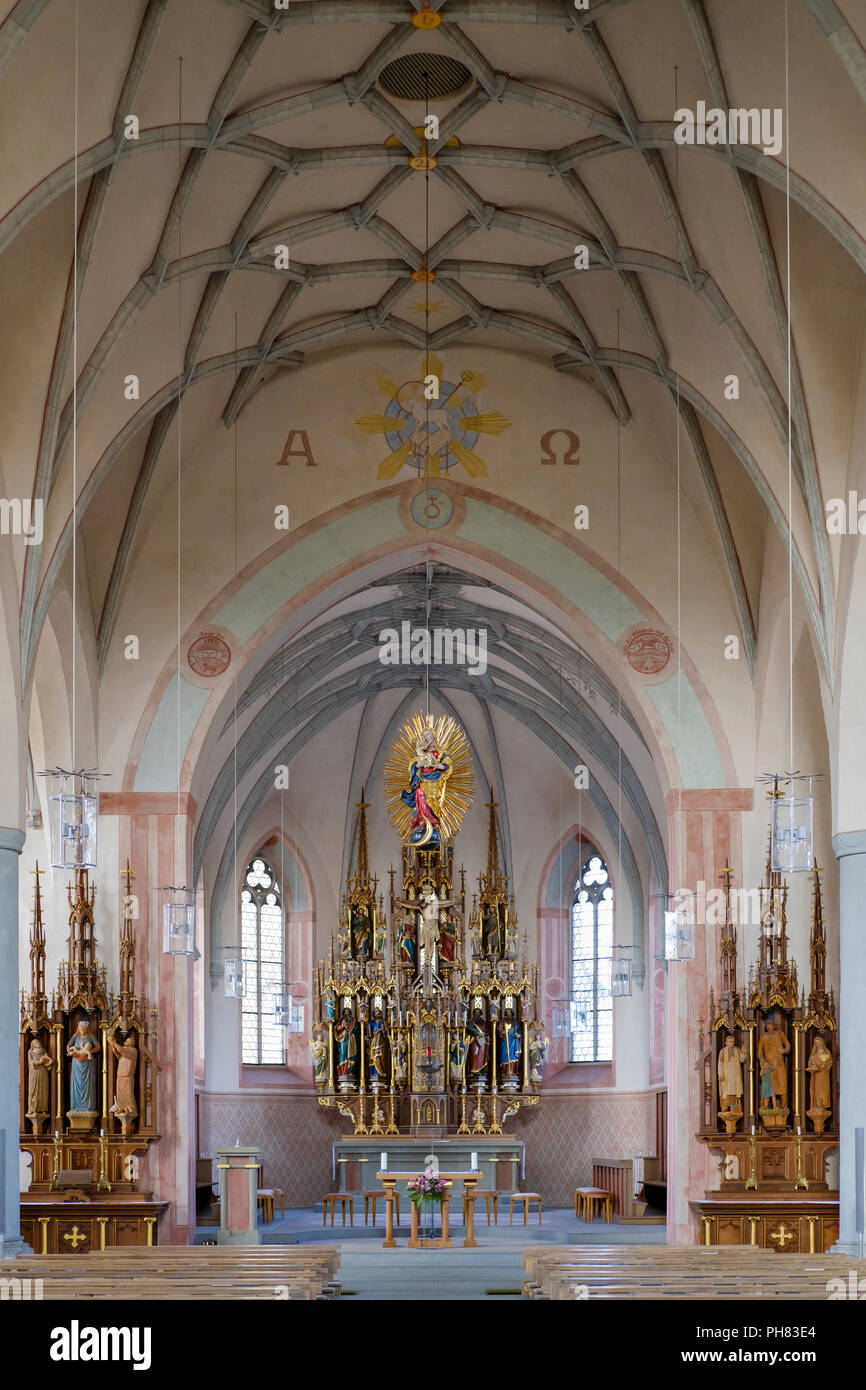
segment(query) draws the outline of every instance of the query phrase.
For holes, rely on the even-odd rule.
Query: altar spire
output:
[[[366,811],[369,804],[365,800],[365,787],[361,788],[361,799],[356,808],[359,812],[357,836],[356,879],[362,883],[369,882],[369,861]]]
[[[37,861],[35,866],[34,911],[30,940],[31,984],[30,990],[31,1000],[31,1011],[39,1012],[38,1005],[47,1003],[45,991],[45,962],[46,950],[42,908],[40,877],[41,872]]]
[[[491,786],[490,791],[490,800],[486,804],[490,812],[488,832],[487,867],[487,880],[492,883],[498,880],[500,874],[498,836],[496,818],[496,812],[499,803],[495,800],[493,790]]]

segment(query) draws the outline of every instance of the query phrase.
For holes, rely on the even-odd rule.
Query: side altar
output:
[[[31,975],[29,992],[22,991],[20,1025],[20,1146],[31,1162],[31,1181],[21,1200],[21,1234],[36,1253],[83,1253],[116,1245],[156,1245],[158,1222],[169,1203],[156,1201],[139,1184],[140,1159],[158,1139],[158,1012],[137,992],[133,876],[128,864],[124,873],[124,907],[119,940],[119,988],[116,994],[109,988],[107,967],[98,960],[94,918],[95,893],[86,868],[77,868],[68,890],[69,913],[66,961],[59,963],[57,986],[48,997],[45,981],[46,946],[38,865],[35,871],[34,907],[30,951]]]
[[[710,1245],[750,1245],[796,1253],[824,1253],[838,1237],[838,1193],[828,1188],[827,1155],[838,1146],[838,1031],[834,993],[825,986],[826,941],[819,869],[813,866],[813,904],[810,943],[811,981],[808,995],[799,987],[797,964],[788,955],[787,888],[768,862],[765,883],[758,891],[761,907],[759,957],[743,990],[738,983],[737,929],[731,920],[730,868],[724,868],[726,911],[720,939],[721,992],[717,1000],[711,992],[707,1018],[699,1018],[698,1067],[702,1089],[702,1123],[698,1137],[719,1158],[719,1187],[690,1204],[700,1222],[700,1242]]]
[[[413,1162],[447,1138],[461,1140],[459,1162],[464,1163],[486,1135],[498,1141],[508,1117],[538,1102],[548,1041],[537,1013],[537,970],[518,946],[518,920],[508,878],[500,867],[495,802],[491,793],[486,871],[480,875],[466,922],[465,870],[455,870],[453,841],[472,798],[471,753],[463,730],[447,715],[434,721],[418,713],[395,740],[386,769],[386,798],[391,818],[403,842],[399,880],[391,869],[388,914],[369,864],[365,800],[360,802],[355,871],[348,875],[335,939],[317,970],[311,1046],[319,1103],[349,1118],[356,1139],[369,1138],[391,1157],[397,1138],[415,1137]],[[496,1187],[492,1162],[484,1180]]]

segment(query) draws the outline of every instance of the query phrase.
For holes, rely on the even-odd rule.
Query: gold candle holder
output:
[[[392,1086],[390,1093],[389,1102],[390,1100],[390,1114],[389,1123],[386,1129],[385,1133],[389,1135],[399,1135],[399,1129],[394,1120],[394,1090]]]
[[[97,1190],[101,1192],[111,1192],[111,1186],[107,1173],[107,1150],[108,1144],[107,1137],[101,1133],[99,1140],[99,1175],[97,1185]]]
[[[745,1184],[745,1190],[758,1190],[757,1171],[757,1143],[754,1131],[750,1136],[750,1175]]]
[[[802,1165],[801,1136],[799,1133],[795,1136],[796,1150],[796,1167],[795,1190],[801,1189],[808,1190],[809,1184],[803,1172]]]
[[[467,1135],[471,1133],[470,1129],[466,1121],[466,1086],[464,1085],[461,1092],[461,1118],[457,1133]]]
[[[58,1179],[61,1166],[61,1139],[56,1132],[53,1141],[54,1148],[53,1157],[53,1169],[49,1187],[49,1191],[59,1191],[59,1185]]]
[[[488,1130],[489,1134],[500,1134],[503,1132],[498,1120],[497,1113],[498,1094],[495,1086],[492,1092],[492,1114],[491,1123]]]

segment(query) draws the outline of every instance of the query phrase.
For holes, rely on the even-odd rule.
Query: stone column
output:
[[[866,1128],[866,991],[866,927],[864,923],[864,904],[866,900],[866,830],[834,835],[832,844],[840,866],[840,967],[839,1020],[840,1222],[839,1239],[833,1250],[853,1256],[859,1254],[859,1240],[856,1230],[856,1202],[854,1148],[856,1128]]]
[[[0,827],[0,959],[4,963],[0,975],[0,1146],[0,1239],[5,1255],[30,1252],[20,1237],[19,1157],[19,1026],[18,963],[19,958],[18,887],[18,859],[25,840],[23,831]]]

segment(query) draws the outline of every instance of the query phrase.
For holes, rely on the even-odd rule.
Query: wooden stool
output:
[[[257,1189],[257,1200],[262,1209],[263,1221],[268,1224],[273,1221],[275,1212],[275,1192],[271,1189]]]
[[[369,1205],[372,1201],[372,1224],[375,1228],[377,1199],[387,1200],[384,1190],[370,1190],[363,1193],[364,1201],[364,1216],[365,1226],[367,1225]],[[395,1190],[394,1195],[396,1224],[399,1225],[400,1219],[400,1194]]]
[[[499,1192],[494,1190],[476,1190],[472,1195],[472,1200],[479,1198],[484,1198],[486,1202],[486,1213],[488,1228],[490,1225],[491,1199],[493,1204],[494,1224],[498,1225],[498,1202]],[[463,1200],[463,1224],[466,1224],[469,1195],[464,1191]]]
[[[274,1201],[279,1200],[281,1211],[281,1218],[284,1217],[285,1211],[285,1194],[283,1190],[279,1189],[272,1189]]]
[[[540,1194],[529,1192],[520,1192],[510,1194],[510,1208],[509,1225],[513,1224],[514,1203],[523,1203],[524,1226],[528,1225],[528,1214],[530,1202],[538,1202],[538,1215],[539,1225],[542,1225],[542,1200]]]
[[[584,1220],[590,1223],[594,1222],[596,1215],[596,1207],[605,1222],[613,1222],[613,1194],[604,1189],[590,1187],[581,1189]]]
[[[342,1225],[346,1225],[346,1206],[348,1202],[350,1217],[350,1225],[354,1225],[354,1198],[352,1194],[342,1193],[330,1193],[323,1196],[323,1227],[327,1224],[326,1219],[329,1205],[331,1216],[331,1226],[335,1224],[334,1219],[336,1204],[340,1202],[342,1209]]]

